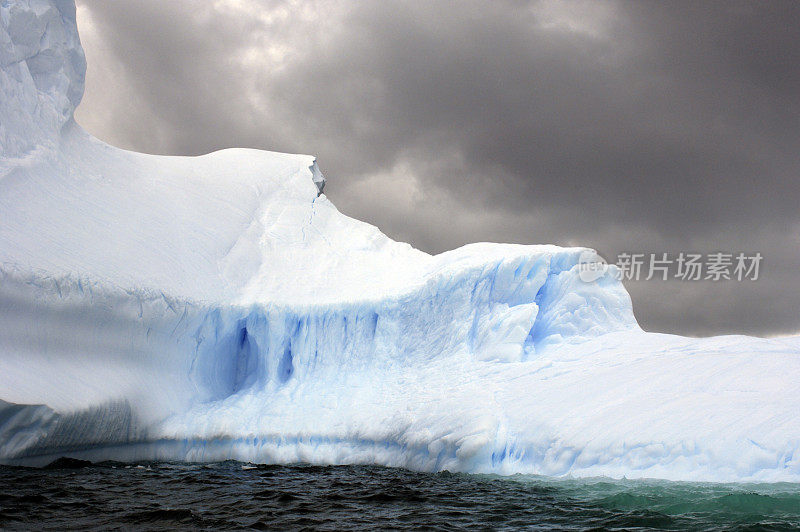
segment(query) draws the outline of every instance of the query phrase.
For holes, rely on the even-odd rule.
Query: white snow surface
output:
[[[82,95],[85,64],[76,29],[74,4],[66,1],[3,0],[0,7],[0,462],[40,464],[62,455],[99,459],[244,460],[258,462],[373,463],[424,470],[711,480],[800,480],[800,337],[769,339],[736,336],[696,339],[643,332],[635,322],[628,294],[610,272],[591,283],[580,281],[577,264],[586,249],[482,243],[432,256],[387,238],[377,228],[340,214],[321,191],[325,183],[313,157],[243,149],[225,150],[199,157],[154,156],[119,150],[89,136],[71,118]]]

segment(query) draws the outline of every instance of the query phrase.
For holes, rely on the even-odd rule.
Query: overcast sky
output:
[[[328,179],[326,194],[342,212],[377,225],[388,235],[433,253],[476,241],[586,245],[614,262],[618,253],[759,252],[764,256],[758,281],[709,282],[669,281],[627,282],[638,320],[646,330],[696,335],[735,333],[770,335],[800,332],[800,2],[674,2],[374,1],[217,0],[213,2],[146,0],[118,2],[78,0],[78,24],[88,63],[86,94],[76,117],[91,133],[118,146],[152,153],[197,154],[234,146],[314,154]]]

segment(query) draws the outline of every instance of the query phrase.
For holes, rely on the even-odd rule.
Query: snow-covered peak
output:
[[[17,0],[9,2],[4,0],[0,4],[0,89],[3,95],[0,101],[0,144],[3,156],[9,158],[25,157],[35,148],[40,149],[53,146],[65,124],[72,120],[73,114],[83,95],[86,64],[77,31],[75,4],[69,0]]]
[[[0,34],[3,40],[0,116],[0,266],[88,280],[128,290],[144,290],[216,305],[285,305],[304,308],[393,301],[422,293],[443,294],[442,286],[465,291],[485,278],[493,279],[488,300],[505,305],[537,305],[547,278],[574,266],[580,251],[553,247],[488,245],[467,247],[434,257],[385,236],[376,227],[342,215],[322,193],[326,181],[312,156],[242,149],[225,150],[199,157],[166,157],[129,152],[105,144],[83,131],[71,118],[82,96],[85,61],[78,37],[74,6],[71,1],[24,0],[0,3]],[[610,283],[593,299],[602,301],[592,320],[579,319],[571,309],[554,321],[561,323],[576,319],[577,330],[611,330],[635,325],[628,298],[620,284]],[[565,277],[559,283],[581,302],[587,297]],[[532,329],[533,315],[525,317],[526,334]],[[554,322],[541,338],[560,329]],[[622,307],[605,312],[605,304]],[[554,298],[551,309],[561,308]],[[519,274],[530,269],[530,278]]]
[[[537,291],[556,273],[574,266],[580,250],[551,247],[486,245],[467,247],[434,257],[385,236],[376,227],[342,215],[322,193],[326,181],[312,156],[233,148],[199,157],[154,156],[121,150],[93,138],[74,123],[71,116],[82,95],[85,63],[78,36],[73,3],[53,0],[26,0],[0,4],[3,49],[0,174],[0,264],[16,269],[84,279],[128,290],[143,290],[216,305],[284,305],[301,308],[395,301],[422,293],[445,297],[443,286],[469,294],[472,285],[492,279],[487,301],[504,305],[529,305],[519,346],[531,329]],[[588,321],[569,310],[538,335],[545,339],[557,331],[614,330],[635,325],[627,295],[619,283],[610,283],[593,296],[598,310]],[[589,297],[565,278],[558,281],[579,301]],[[559,308],[558,297],[548,304],[553,310]],[[572,319],[581,325],[559,327]],[[606,311],[605,304],[621,307]],[[543,308],[539,317],[550,316]]]

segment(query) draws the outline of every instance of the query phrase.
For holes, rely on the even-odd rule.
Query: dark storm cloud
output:
[[[343,212],[379,225],[389,235],[433,252],[477,240],[588,245],[611,257],[622,251],[761,251],[765,258],[761,280],[750,283],[630,283],[637,317],[647,329],[696,334],[728,332],[780,333],[800,330],[800,32],[800,7],[796,3],[578,2],[235,2],[79,2],[79,21],[89,63],[87,95],[77,118],[93,132],[114,143],[149,152],[195,154],[234,145],[316,154],[330,181],[326,191]]]

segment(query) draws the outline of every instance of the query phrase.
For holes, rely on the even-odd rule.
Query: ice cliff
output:
[[[434,257],[387,238],[376,228],[340,214],[322,193],[325,181],[313,157],[240,149],[191,158],[141,155],[111,147],[85,133],[71,117],[82,96],[85,64],[77,33],[74,6],[70,1],[3,0],[0,9],[0,462],[39,464],[61,455],[98,459],[250,460],[264,462],[377,463],[418,469],[726,480],[757,479],[800,480],[800,340],[735,337],[696,339],[645,333],[636,324],[627,292],[609,273],[590,283],[578,278],[578,264],[587,249],[475,243]]]

